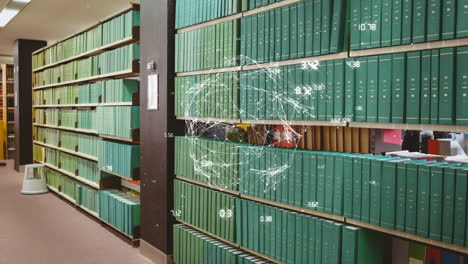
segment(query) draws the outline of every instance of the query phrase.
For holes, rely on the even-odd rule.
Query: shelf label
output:
[[[148,85],[147,83],[148,90],[147,94],[148,98],[148,101],[147,110],[159,110],[159,97],[158,99],[159,93],[158,78],[158,74],[151,74],[149,75],[148,76]]]

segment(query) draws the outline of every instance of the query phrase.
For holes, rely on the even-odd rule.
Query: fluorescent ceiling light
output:
[[[0,13],[0,27],[4,27],[7,24],[18,14],[20,10],[16,9],[8,8],[4,8]]]
[[[20,3],[28,3],[32,0],[13,0],[13,2]]]

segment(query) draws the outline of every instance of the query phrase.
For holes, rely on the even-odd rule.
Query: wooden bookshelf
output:
[[[413,241],[419,242],[424,244],[433,246],[457,252],[464,254],[468,254],[468,248],[461,247],[454,245],[417,236],[394,230],[388,229],[382,227],[376,226],[370,224],[357,221],[347,218],[346,223],[353,225],[381,232],[395,236]]]
[[[41,105],[33,105],[33,108],[92,108],[104,106],[131,106],[135,105],[131,102],[121,102],[117,103],[103,103],[83,104],[61,104]]]
[[[79,182],[91,187],[95,189],[99,189],[100,187],[100,185],[96,183],[90,181],[74,174],[59,168],[46,162],[42,162],[43,165],[47,167],[69,177],[74,179]]]

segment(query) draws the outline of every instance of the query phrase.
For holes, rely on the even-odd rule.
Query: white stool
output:
[[[44,170],[44,164],[29,164],[25,166],[25,170],[24,175],[23,184],[21,192],[23,194],[38,194],[47,193],[48,191],[45,175]],[[32,172],[32,177],[28,177],[31,170]]]

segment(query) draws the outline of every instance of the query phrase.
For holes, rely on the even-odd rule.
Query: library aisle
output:
[[[7,161],[7,166],[0,168],[0,176],[2,180],[0,187],[0,264],[53,264],[57,263],[64,264],[92,263],[135,264],[144,264],[152,263],[140,254],[137,248],[133,248],[123,240],[119,238],[83,212],[75,209],[70,203],[61,201],[55,194],[51,193],[38,196],[21,195],[22,174],[18,173],[14,170],[12,161]]]

